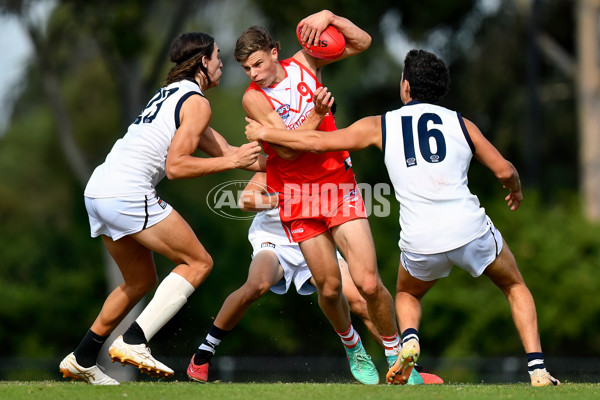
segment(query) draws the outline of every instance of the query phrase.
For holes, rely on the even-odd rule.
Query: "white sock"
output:
[[[353,349],[359,342],[360,338],[357,332],[356,332],[351,324],[348,329],[344,332],[337,332],[341,339],[345,347],[349,349]]]
[[[138,324],[142,329],[146,338],[148,341],[176,314],[187,301],[187,298],[193,293],[196,288],[180,275],[172,272],[161,282],[157,289],[153,298],[136,320]]]
[[[383,346],[384,346],[385,353],[386,357],[390,356],[394,356],[398,354],[400,345],[400,339],[398,333],[397,333],[393,336],[389,337],[381,336]]]

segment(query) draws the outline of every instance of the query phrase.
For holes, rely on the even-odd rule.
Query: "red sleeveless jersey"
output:
[[[320,153],[301,152],[295,160],[286,160],[280,157],[267,142],[262,142],[263,149],[268,156],[267,167],[267,185],[274,191],[284,193],[284,185],[297,185],[303,194],[319,193],[323,190],[327,190],[327,186],[345,183],[356,183],[348,151],[340,151]],[[303,134],[294,132],[306,120],[307,116],[314,108],[313,95],[316,89],[322,86],[311,71],[292,58],[279,61],[287,76],[280,82],[264,89],[252,82],[247,90],[257,90],[261,92],[282,118],[290,134]],[[330,131],[336,130],[335,121],[332,115],[328,113],[317,130]]]

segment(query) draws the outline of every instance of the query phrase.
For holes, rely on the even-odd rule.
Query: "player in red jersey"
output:
[[[399,342],[392,297],[381,281],[377,269],[374,245],[363,202],[356,185],[349,154],[344,151],[317,154],[305,152],[298,153],[286,148],[262,142],[263,148],[268,155],[267,170],[267,184],[279,193],[281,208],[280,214],[282,222],[294,241],[298,242],[316,283],[320,306],[345,345],[352,373],[363,384],[377,384],[379,380],[376,368],[364,350],[360,338],[351,323],[347,300],[343,295],[340,272],[335,251],[337,245],[348,262],[350,274],[361,294],[367,301],[369,314],[382,338],[389,363],[396,360]],[[342,55],[334,60],[318,59],[301,50],[288,59],[279,61],[279,43],[275,42],[264,28],[255,26],[249,28],[238,38],[234,55],[252,82],[243,97],[243,105],[249,117],[265,125],[289,130],[308,129],[335,130],[335,122],[328,111],[323,118],[315,108],[314,100],[315,93],[321,86],[321,72],[325,65],[360,53],[370,47],[371,37],[349,20],[325,10],[302,19],[298,26],[303,43],[318,42],[320,34],[331,23],[345,36],[346,47]],[[332,100],[327,96],[324,103]]]

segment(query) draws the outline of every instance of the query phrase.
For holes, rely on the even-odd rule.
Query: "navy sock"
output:
[[[405,330],[404,330],[401,335],[402,343],[403,344],[407,342],[408,340],[415,339],[419,342],[418,334],[417,330],[413,328],[409,328]]]
[[[530,374],[535,370],[538,369],[544,369],[545,367],[544,363],[543,354],[542,352],[533,352],[531,353],[527,353],[528,366],[528,370]]]
[[[141,344],[147,344],[147,339],[146,341],[145,335],[141,327],[134,321],[123,335],[123,340],[125,343],[134,345]]]
[[[85,368],[91,367],[95,365],[99,353],[108,336],[101,336],[96,334],[92,331],[88,330],[84,337],[74,352],[74,354],[78,364]]]
[[[208,334],[198,349],[194,356],[194,364],[199,365],[204,364],[210,361],[216,351],[216,347],[217,347],[228,332],[217,327],[213,324],[210,328]]]

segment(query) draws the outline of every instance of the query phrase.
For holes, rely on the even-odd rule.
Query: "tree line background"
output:
[[[37,2],[8,0],[1,3],[0,12],[17,17],[26,28],[35,52],[25,66],[25,77],[14,92],[10,122],[0,139],[0,356],[58,359],[73,350],[96,316],[108,291],[117,284],[99,239],[91,239],[82,193],[87,179],[163,81],[169,68],[168,47],[178,33],[195,30],[212,33],[220,47],[225,70],[220,86],[206,93],[213,109],[212,126],[236,146],[244,143],[244,113],[240,100],[249,81],[231,55],[237,36],[250,25],[264,25],[282,45],[281,60],[299,49],[294,28],[303,17],[325,8],[350,19],[373,37],[372,47],[360,55],[324,68],[323,78],[337,100],[337,126],[343,127],[364,116],[375,115],[400,107],[399,88],[403,58],[410,48],[427,48],[446,60],[452,76],[451,91],[441,103],[475,122],[490,141],[520,170],[525,202],[515,214],[504,203],[505,192],[489,170],[474,162],[469,173],[470,186],[505,237],[536,300],[542,344],[547,358],[572,356],[593,357],[600,356],[600,279],[600,229],[593,199],[600,180],[594,180],[596,140],[583,135],[594,128],[600,109],[598,73],[598,2],[593,0],[513,0],[399,1],[309,0],[284,4],[265,0],[149,1],[56,1],[47,21],[32,17],[31,8]],[[250,221],[229,221],[213,213],[206,204],[206,195],[216,184],[235,179],[250,179],[251,173],[237,170],[192,180],[161,182],[158,193],[184,216],[214,259],[214,271],[173,320],[150,343],[155,354],[189,357],[200,343],[227,295],[244,283],[252,251],[246,237]],[[477,280],[457,269],[426,296],[420,333],[424,355],[433,357],[520,356],[524,355],[504,296],[485,278]],[[300,297],[293,290],[285,296],[268,294],[257,302],[219,349],[219,355],[340,355],[340,342],[318,307],[316,296]],[[392,214],[387,217],[370,217],[382,280],[393,294],[399,258],[397,205],[391,194]],[[389,181],[379,150],[369,149],[351,154],[358,182],[374,184]],[[592,59],[597,70],[585,70],[581,49],[582,6],[591,14]],[[15,371],[1,371],[2,379],[55,377],[55,370],[28,375]],[[359,322],[354,321],[373,357],[383,356]],[[155,256],[161,279],[173,269],[168,260]]]

